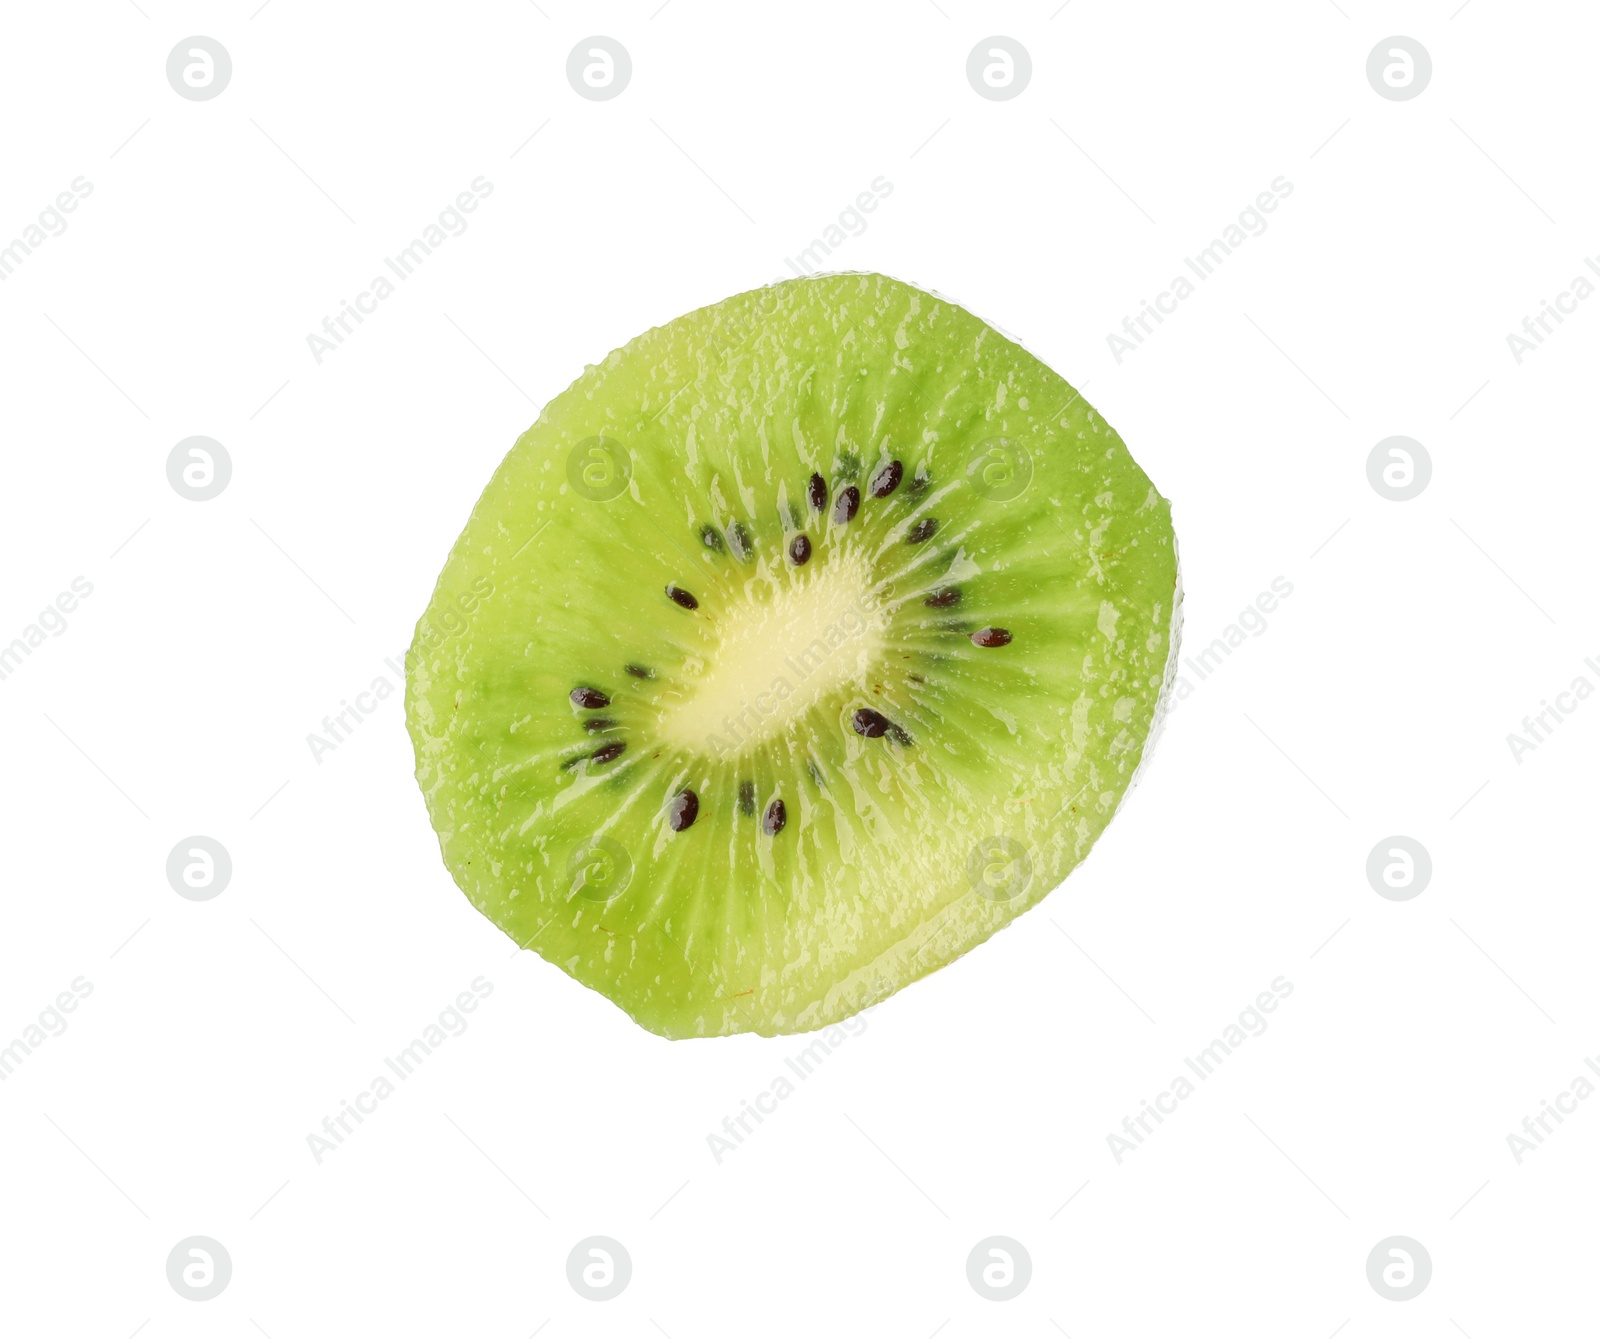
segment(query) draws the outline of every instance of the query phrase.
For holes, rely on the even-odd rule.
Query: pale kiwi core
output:
[[[870,592],[870,567],[859,553],[848,553],[811,566],[809,578],[786,588],[753,585],[728,605],[705,657],[690,655],[685,664],[688,681],[680,699],[667,705],[657,719],[661,737],[668,745],[725,759],[736,758],[781,737],[818,705],[869,679],[884,655],[887,617]]]

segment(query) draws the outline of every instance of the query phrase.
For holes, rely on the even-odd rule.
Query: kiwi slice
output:
[[[448,868],[473,904],[508,934],[666,1037],[809,1031],[844,1018],[960,956],[1042,898],[1083,859],[1128,789],[1156,727],[1175,658],[1180,597],[1169,507],[1108,426],[1060,376],[964,309],[886,276],[850,273],[781,282],[685,315],[613,352],[549,404],[498,467],[449,556],[407,657],[407,716],[421,784]]]

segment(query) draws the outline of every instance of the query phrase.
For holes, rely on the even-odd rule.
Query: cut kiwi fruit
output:
[[[548,405],[495,472],[447,561],[407,657],[407,715],[421,785],[448,869],[474,905],[509,935],[666,1037],[807,1032],[841,1020],[958,957],[1039,901],[1084,858],[1130,786],[1157,727],[1176,655],[1180,593],[1169,507],[1111,429],[1060,376],[976,317],[939,297],[883,276],[851,273],[785,281],[685,315],[612,353]]]

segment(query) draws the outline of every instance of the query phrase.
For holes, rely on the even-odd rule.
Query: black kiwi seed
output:
[[[666,595],[677,604],[686,609],[693,610],[698,607],[698,600],[689,592],[673,584],[669,584],[666,588]]]
[[[839,494],[833,509],[832,518],[835,523],[845,525],[856,515],[860,502],[860,491],[854,484],[846,486]]]
[[[931,517],[926,517],[917,523],[908,533],[906,537],[906,543],[914,545],[924,543],[934,535],[938,528],[938,521]]]
[[[728,539],[731,547],[736,556],[743,560],[747,560],[751,556],[752,546],[748,533],[740,522],[735,521],[728,527]]]
[[[883,498],[889,496],[899,485],[903,476],[903,466],[899,460],[891,460],[875,474],[870,484],[870,491],[875,498]]]
[[[591,687],[580,686],[573,689],[569,695],[572,703],[579,708],[588,709],[599,709],[610,705],[610,699],[605,693]]]
[[[770,836],[776,835],[786,826],[786,809],[783,800],[779,798],[773,800],[766,809],[762,821],[763,831]]]
[[[989,627],[970,634],[970,640],[979,647],[990,648],[1005,646],[1012,641],[1012,634],[1006,629]]]
[[[706,548],[718,552],[722,551],[724,546],[722,536],[715,526],[708,523],[702,526],[700,533],[702,541]]]
[[[590,755],[590,761],[595,764],[605,764],[615,759],[625,750],[626,744],[620,741],[614,741],[603,746]]]
[[[667,815],[669,826],[676,832],[684,831],[694,823],[697,816],[699,803],[697,794],[691,789],[685,789],[668,802]]]
[[[617,723],[614,719],[602,717],[585,719],[582,723],[584,730],[591,732],[600,732],[614,728]]]
[[[957,605],[961,598],[961,590],[953,586],[936,590],[923,601],[926,606],[936,608],[948,608]]]
[[[791,561],[797,566],[803,565],[810,559],[812,548],[809,538],[804,534],[798,534],[791,540],[788,551]]]
[[[654,671],[645,666],[629,663],[624,668],[626,673],[636,678],[649,679],[654,677]]]
[[[890,728],[890,722],[881,714],[871,708],[859,708],[852,714],[852,724],[857,733],[867,738],[877,738],[883,736]]]
[[[825,509],[828,499],[828,492],[826,482],[820,474],[813,473],[808,484],[808,498],[812,509],[819,512]]]
[[[740,782],[738,794],[738,808],[741,815],[749,817],[754,813],[755,801],[755,792],[754,783],[748,780]]]

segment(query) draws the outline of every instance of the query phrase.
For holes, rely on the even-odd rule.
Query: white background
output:
[[[103,1],[5,8],[0,241],[16,236],[78,175],[93,192],[0,286],[2,644],[81,575],[94,592],[0,687],[7,864],[0,960],[0,1045],[82,976],[93,993],[0,1084],[0,1331],[51,1336],[815,1335],[1525,1335],[1591,1328],[1600,1099],[1586,1102],[1518,1165],[1505,1139],[1600,1054],[1593,841],[1595,697],[1518,762],[1506,737],[1600,656],[1593,588],[1597,302],[1585,304],[1519,365],[1505,340],[1600,249],[1593,151],[1600,21],[1579,3],[962,3],[479,2],[453,5]],[[706,1142],[805,1045],[800,1038],[667,1044],[502,935],[453,888],[426,820],[396,694],[319,764],[305,737],[402,654],[447,550],[492,469],[541,404],[614,346],[683,312],[772,279],[878,176],[894,189],[828,266],[882,271],[937,289],[1002,327],[1087,392],[1169,499],[1182,546],[1191,655],[1281,576],[1294,594],[1175,710],[1140,789],[1070,883],[985,947],[887,1002],[720,1166]],[[306,1139],[480,974],[494,992],[455,1036],[319,1166]],[[455,236],[319,366],[306,339],[480,174],[494,190]],[[1280,175],[1294,192],[1221,270],[1120,365],[1105,340]],[[1120,1165],[1106,1140],[1279,975],[1294,992],[1247,1044]],[[164,875],[168,851],[192,833],[223,843],[234,875],[214,901],[180,900]],[[1399,33],[1432,53],[1433,81],[1414,101],[1385,101],[1366,81],[1367,52]],[[174,443],[200,433],[226,445],[234,477],[213,502],[180,498],[164,472]],[[234,75],[214,101],[185,101],[165,79],[167,52],[192,33],[224,44]],[[595,32],[625,45],[634,74],[615,100],[585,101],[566,81],[567,52]],[[1034,1277],[1016,1301],[989,1302],[967,1284],[967,1252],[995,1233],[1026,1247]],[[174,1243],[199,1233],[226,1245],[234,1274],[215,1301],[180,1298],[164,1273]],[[968,51],[995,32],[1027,47],[1033,79],[1015,100],[985,101],[966,80]],[[1434,474],[1420,498],[1397,504],[1367,483],[1367,453],[1393,433],[1424,443]],[[1391,903],[1367,883],[1367,853],[1393,833],[1422,842],[1435,870],[1420,897]],[[633,1281],[603,1305],[568,1287],[567,1252],[594,1233],[627,1246]],[[1367,1253],[1395,1233],[1425,1244],[1433,1280],[1408,1303],[1368,1286]]]

